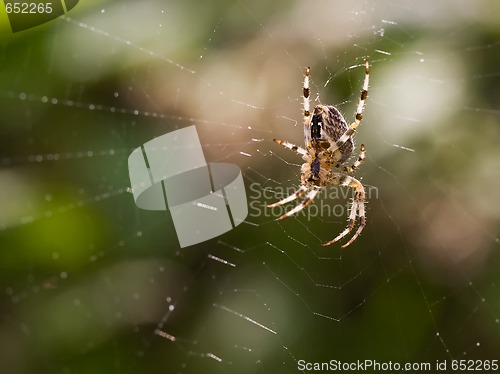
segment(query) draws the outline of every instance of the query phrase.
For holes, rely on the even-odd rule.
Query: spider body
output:
[[[334,106],[316,105],[313,114],[311,122],[311,145],[319,151],[324,151],[337,142],[344,133],[348,130],[348,126],[343,116]],[[352,139],[350,137],[343,145],[338,148],[338,153],[329,155],[332,157],[340,155],[339,163],[344,163],[352,153],[354,146]]]
[[[322,245],[329,245],[341,239],[353,230],[357,218],[359,217],[359,227],[350,240],[342,247],[344,248],[351,244],[359,235],[366,225],[364,199],[365,201],[365,193],[363,185],[356,179],[348,175],[358,168],[365,159],[365,148],[363,144],[357,161],[351,166],[344,165],[354,150],[353,136],[362,119],[363,110],[368,91],[369,73],[369,63],[365,60],[365,77],[359,103],[357,109],[354,122],[349,126],[338,109],[330,105],[316,105],[311,115],[310,110],[309,94],[310,94],[309,84],[310,68],[308,67],[305,74],[303,92],[305,148],[299,147],[289,142],[276,139],[274,141],[300,155],[305,162],[301,168],[301,183],[299,188],[295,193],[276,203],[269,205],[270,208],[290,202],[306,194],[304,201],[277,219],[280,220],[294,214],[308,206],[319,192],[329,184],[352,187],[355,191],[354,198],[352,202],[348,222],[346,229],[335,238]]]

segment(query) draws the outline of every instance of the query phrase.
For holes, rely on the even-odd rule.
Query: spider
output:
[[[310,90],[309,86],[310,76],[310,67],[306,68],[303,86],[304,127],[305,149],[290,142],[277,139],[272,139],[277,143],[301,156],[305,162],[301,167],[301,178],[300,187],[291,195],[282,200],[267,206],[271,208],[288,203],[305,195],[303,201],[291,210],[281,216],[277,220],[288,217],[300,211],[308,206],[319,192],[328,185],[348,186],[354,189],[355,193],[351,204],[347,227],[338,236],[322,245],[327,246],[338,241],[347,235],[354,229],[357,217],[359,217],[359,227],[351,238],[342,248],[349,246],[359,236],[366,224],[365,211],[365,192],[362,183],[348,174],[358,169],[365,159],[365,147],[362,143],[357,161],[350,166],[345,164],[354,150],[353,136],[361,122],[368,92],[369,76],[369,62],[364,60],[365,74],[360,100],[357,107],[354,122],[348,126],[344,118],[338,109],[330,105],[316,105],[312,114],[310,110]]]

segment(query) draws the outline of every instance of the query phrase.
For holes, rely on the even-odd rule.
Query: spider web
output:
[[[498,136],[498,24],[494,5],[486,1],[456,3],[450,0],[426,5],[412,1],[287,3],[215,2],[205,5],[192,2],[89,2],[51,23],[14,35],[3,25],[0,58],[1,143],[0,168],[1,203],[0,224],[2,299],[1,356],[11,372],[304,372],[303,363],[360,362],[431,364],[433,369],[414,366],[407,371],[436,371],[436,363],[446,361],[449,371],[453,360],[498,360],[500,304],[498,289],[499,157],[494,141]],[[129,192],[127,157],[137,147],[155,137],[195,124],[208,162],[231,162],[242,168],[250,210],[245,222],[226,234],[196,246],[180,249],[169,213],[138,210]],[[335,105],[352,121],[364,75],[362,63],[367,57],[371,63],[370,92],[355,145],[366,144],[368,158],[355,175],[367,188],[367,228],[349,248],[320,246],[345,228],[352,191],[332,186],[318,196],[314,204],[296,216],[276,223],[275,219],[296,202],[272,210],[264,207],[298,188],[301,158],[271,141],[274,137],[303,145],[301,90],[304,68],[311,65],[311,102]]]

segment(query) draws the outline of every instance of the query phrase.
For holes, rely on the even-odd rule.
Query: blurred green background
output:
[[[275,1],[150,1],[83,1],[65,16],[26,31],[12,34],[2,7],[0,31],[0,364],[2,373],[294,373],[300,360],[312,362],[371,360],[399,362],[432,363],[457,359],[500,359],[499,182],[500,50],[500,3],[493,1]],[[208,162],[231,162],[242,168],[250,205],[248,221],[228,233],[204,243],[180,249],[169,213],[138,210],[129,192],[127,157],[131,151],[154,137],[195,124]],[[274,137],[303,144],[301,95],[304,67],[312,66],[312,103],[334,104],[352,121],[362,83],[364,58],[371,62],[370,88],[364,119],[355,141],[367,147],[367,161],[355,175],[370,189],[366,227],[361,237],[347,249],[320,246],[344,229],[347,215],[310,214],[275,222],[276,214],[262,207],[278,199],[279,192],[299,184],[301,159],[271,141]],[[314,205],[343,208],[350,200],[334,187]]]

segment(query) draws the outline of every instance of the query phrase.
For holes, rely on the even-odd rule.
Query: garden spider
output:
[[[310,112],[309,86],[310,76],[310,68],[306,67],[303,90],[304,128],[305,148],[299,147],[290,142],[277,139],[273,140],[301,156],[305,162],[301,168],[301,183],[299,188],[291,195],[280,201],[267,206],[271,208],[290,202],[304,195],[304,200],[294,208],[278,218],[278,220],[288,217],[300,211],[309,205],[320,191],[329,184],[343,186],[348,186],[354,189],[355,193],[351,206],[347,227],[336,238],[321,245],[327,246],[340,240],[353,230],[357,217],[359,217],[359,227],[351,238],[342,248],[349,246],[361,233],[366,224],[365,211],[365,191],[361,182],[347,174],[352,172],[359,168],[365,158],[365,147],[362,143],[360,153],[356,162],[350,166],[344,165],[354,150],[353,136],[361,122],[366,98],[368,93],[369,75],[369,62],[364,60],[365,74],[361,96],[357,108],[354,122],[349,127],[340,111],[333,106],[316,105],[312,114]]]

